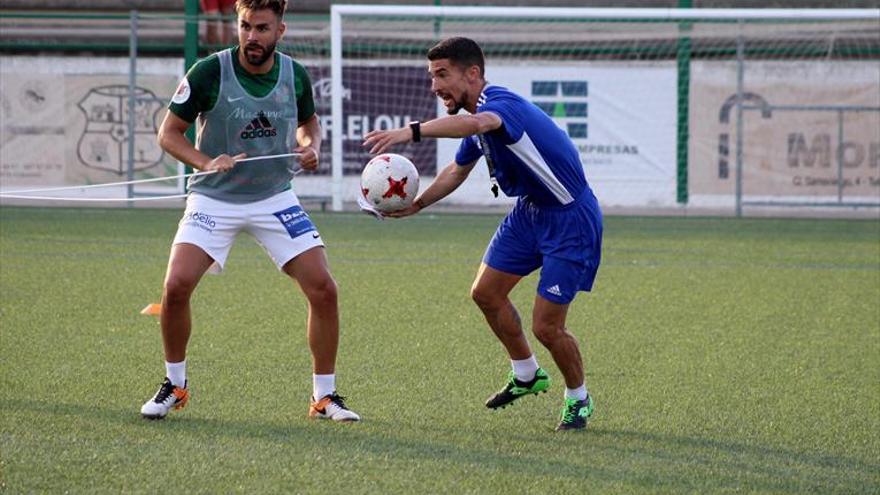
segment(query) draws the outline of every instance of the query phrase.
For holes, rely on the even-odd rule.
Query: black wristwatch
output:
[[[412,142],[417,143],[421,141],[420,121],[412,121],[408,124],[412,132]]]

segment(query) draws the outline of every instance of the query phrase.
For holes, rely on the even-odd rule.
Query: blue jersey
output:
[[[502,127],[479,136],[471,136],[462,140],[454,160],[461,165],[470,164],[485,154],[494,169],[494,176],[503,192],[508,196],[518,196],[538,206],[548,206],[552,207],[568,205],[580,197],[589,189],[577,149],[564,131],[559,128],[541,109],[506,88],[495,86],[486,86],[479,97],[476,113],[489,111],[499,116],[503,123]]]

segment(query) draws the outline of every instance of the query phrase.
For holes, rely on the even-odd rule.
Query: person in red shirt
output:
[[[235,0],[200,0],[200,4],[203,14],[209,17],[207,21],[205,41],[208,45],[221,45],[225,46],[231,44],[235,38],[234,34],[235,28],[234,24],[229,20],[235,12]]]

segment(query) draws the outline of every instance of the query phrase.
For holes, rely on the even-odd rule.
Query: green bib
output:
[[[232,48],[218,52],[220,67],[220,83],[216,103],[210,111],[198,114],[196,148],[212,158],[224,153],[233,156],[243,152],[252,157],[289,153],[296,147],[297,109],[293,64],[291,57],[279,53],[280,73],[275,87],[265,97],[255,97],[246,92],[235,75],[232,60]],[[190,178],[188,189],[219,200],[238,203],[260,201],[290,188],[295,157],[238,163],[231,171]]]

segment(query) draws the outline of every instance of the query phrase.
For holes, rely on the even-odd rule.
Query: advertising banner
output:
[[[837,62],[824,61],[774,61],[746,62],[744,74],[742,137],[742,193],[744,197],[785,198],[877,198],[880,193],[880,66],[875,62]],[[723,196],[732,199],[735,193],[737,142],[737,67],[735,63],[699,61],[692,64],[690,119],[689,186],[692,197],[699,202],[701,196]]]
[[[579,150],[588,180],[603,204],[624,205],[674,205],[676,200],[676,71],[673,63],[641,63],[625,62],[612,65],[591,63],[578,66],[571,65],[487,66],[486,76],[490,83],[508,88],[539,106],[567,133]],[[438,168],[452,161],[459,140],[440,140],[438,154]],[[462,200],[478,198],[486,203],[493,200],[479,191],[464,191],[452,197]],[[489,179],[485,165],[481,162],[472,174]],[[438,102],[438,115],[446,114]]]
[[[426,121],[436,117],[434,97],[430,90],[430,79],[424,65],[414,66],[384,65],[343,68],[343,111],[345,116],[343,123],[343,174],[348,175],[359,175],[371,157],[361,144],[366,133],[375,129],[386,129],[406,126],[412,120]],[[306,66],[312,80],[317,113],[320,117],[323,134],[322,151],[322,162],[330,163],[332,121],[331,110],[331,83],[329,66]],[[394,152],[408,157],[424,175],[435,175],[435,168],[437,144],[436,140],[426,140],[420,144],[411,143],[395,147]],[[329,174],[329,167],[318,173]]]

